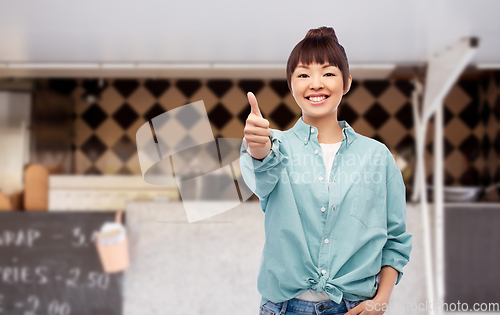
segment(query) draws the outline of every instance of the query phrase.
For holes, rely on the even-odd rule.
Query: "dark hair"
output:
[[[325,26],[315,29],[310,29],[304,38],[295,46],[290,55],[287,62],[287,66],[286,70],[288,86],[291,92],[291,77],[300,61],[303,65],[309,65],[312,63],[320,63],[318,64],[328,63],[339,68],[342,74],[343,80],[343,85],[344,89],[347,87],[349,79],[349,69],[348,60],[343,46],[339,44],[334,29],[330,27]]]

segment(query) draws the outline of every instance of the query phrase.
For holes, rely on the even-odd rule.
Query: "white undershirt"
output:
[[[330,173],[333,163],[335,156],[335,155],[340,147],[341,143],[342,142],[338,142],[338,143],[329,144],[319,143],[322,149],[322,154],[327,174],[327,179],[329,183]]]
[[[340,147],[341,141],[337,143],[329,144],[320,143],[322,150],[322,155],[324,163],[326,170],[328,183],[329,183],[330,173],[333,163],[335,155]],[[327,300],[331,300],[327,293],[323,291],[318,293],[310,289],[295,297],[297,299],[312,302],[319,302]]]

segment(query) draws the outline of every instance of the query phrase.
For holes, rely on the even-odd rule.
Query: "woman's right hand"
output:
[[[272,144],[270,138],[271,131],[269,127],[270,123],[267,119],[264,119],[259,109],[255,95],[251,92],[247,92],[247,96],[251,107],[251,111],[246,121],[246,124],[244,130],[244,138],[247,143],[247,150],[252,157],[256,159],[263,159],[269,154]]]

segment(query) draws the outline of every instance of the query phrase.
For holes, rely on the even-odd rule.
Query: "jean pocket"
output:
[[[357,219],[367,228],[384,228],[386,224],[385,194],[381,190],[364,183],[362,180],[355,184],[356,197],[353,201],[351,211],[351,216]]]
[[[352,307],[355,307],[363,302],[365,300],[360,300],[352,302],[352,304],[353,302]]]
[[[266,302],[266,304],[262,305],[260,308],[259,315],[275,315],[276,313],[268,307],[269,303],[270,302]]]

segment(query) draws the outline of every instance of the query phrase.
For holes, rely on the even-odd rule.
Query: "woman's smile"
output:
[[[305,97],[309,102],[312,105],[319,105],[324,104],[329,97],[329,95],[323,94],[311,94]]]

